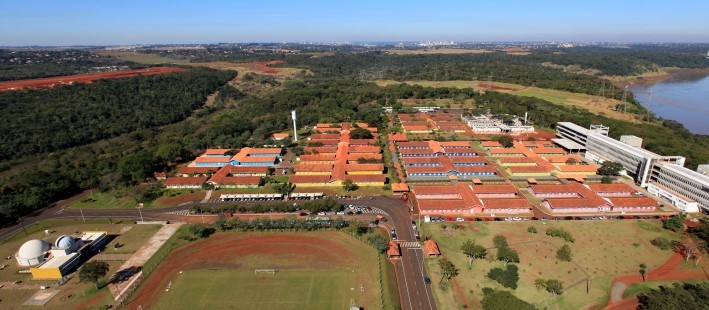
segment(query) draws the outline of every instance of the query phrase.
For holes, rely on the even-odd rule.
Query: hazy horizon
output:
[[[319,0],[297,3],[290,1],[273,1],[267,6],[258,1],[212,1],[196,4],[189,1],[123,1],[116,3],[81,1],[64,3],[44,1],[24,3],[7,3],[0,15],[0,27],[7,30],[0,34],[0,46],[50,46],[167,44],[345,42],[455,41],[460,42],[607,42],[630,43],[709,43],[709,20],[704,16],[709,10],[709,3],[701,1],[683,1],[681,5],[665,1],[613,1],[603,0],[586,3],[563,1],[504,1],[479,3],[450,1],[439,1],[434,4],[418,1],[360,1],[343,3]]]

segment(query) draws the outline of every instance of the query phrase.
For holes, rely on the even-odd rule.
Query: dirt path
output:
[[[675,253],[664,264],[649,273],[645,278],[649,281],[668,281],[675,280],[679,281],[688,279],[707,278],[706,274],[700,269],[687,266],[679,267],[684,260],[680,254]],[[628,275],[616,278],[612,282],[610,298],[608,305],[605,309],[621,310],[622,309],[633,309],[637,306],[638,302],[636,297],[622,299],[623,292],[631,285],[643,281],[642,275]]]

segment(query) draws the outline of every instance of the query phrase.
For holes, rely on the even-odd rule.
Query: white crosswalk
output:
[[[371,207],[371,210],[366,210],[361,212],[364,213],[375,213],[382,214],[386,213],[381,209],[376,207]]]
[[[183,210],[179,211],[175,211],[167,212],[167,214],[178,215],[190,215],[190,211],[188,210]]]
[[[421,246],[419,242],[409,241],[403,241],[399,243],[402,248],[421,248]]]

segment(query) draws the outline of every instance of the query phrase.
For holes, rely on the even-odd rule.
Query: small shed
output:
[[[425,255],[429,258],[432,258],[439,257],[441,254],[436,242],[432,240],[428,240],[424,241],[424,251]]]

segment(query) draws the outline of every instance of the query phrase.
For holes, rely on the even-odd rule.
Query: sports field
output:
[[[352,298],[357,305],[366,309],[383,308],[392,309],[394,304],[398,304],[398,297],[392,297],[387,287],[382,288],[380,277],[386,266],[379,267],[380,260],[375,250],[368,245],[341,232],[251,233],[224,232],[213,235],[208,238],[190,243],[175,250],[166,257],[127,301],[130,308],[187,309],[347,309]],[[254,269],[276,269],[276,274],[254,274]],[[385,283],[391,279],[383,279]]]
[[[226,309],[345,309],[349,306],[351,288],[360,289],[354,278],[351,270],[289,270],[279,271],[275,275],[265,274],[256,275],[250,270],[200,269],[202,270],[187,270],[177,276],[170,291],[165,293],[154,309],[175,309],[183,307],[193,308]]]

